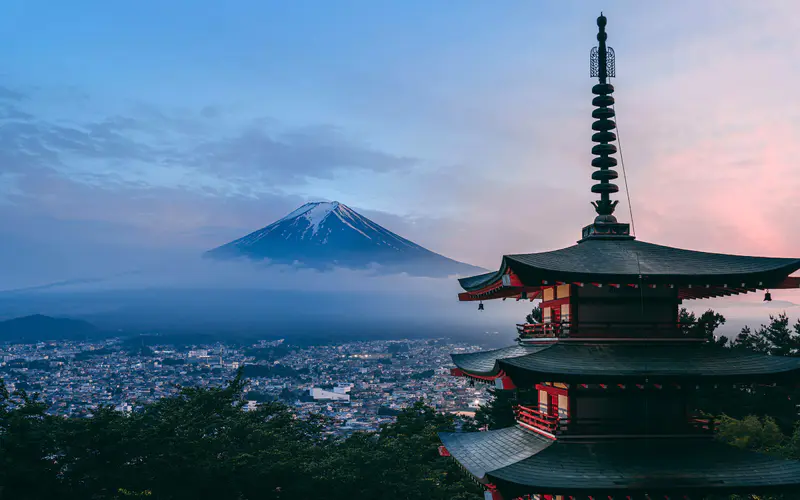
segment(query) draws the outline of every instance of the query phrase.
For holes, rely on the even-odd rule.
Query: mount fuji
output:
[[[236,240],[206,252],[203,257],[222,260],[244,257],[255,260],[267,260],[273,263],[290,264],[319,269],[327,269],[338,267],[361,269],[375,268],[388,273],[406,273],[416,276],[438,277],[481,273],[483,269],[451,259],[431,251],[386,229],[343,204],[335,201],[307,203],[274,223]]]

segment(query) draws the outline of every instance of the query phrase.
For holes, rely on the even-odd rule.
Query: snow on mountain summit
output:
[[[416,275],[435,276],[480,272],[479,268],[458,262],[428,250],[386,229],[341,203],[334,201],[307,203],[273,223],[232,242],[209,251],[205,256],[216,259],[225,259],[243,257],[280,263],[299,264],[315,268],[347,267],[352,268],[366,268],[376,264],[391,272],[405,272]]]
[[[317,202],[307,203],[292,212],[276,222],[275,224],[285,220],[300,217],[302,217],[309,221],[315,229],[314,233],[321,222],[332,212],[337,210],[339,206],[339,202],[333,201],[335,202]]]

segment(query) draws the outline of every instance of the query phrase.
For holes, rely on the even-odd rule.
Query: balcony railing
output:
[[[691,323],[671,322],[570,322],[533,323],[516,324],[520,339],[555,338],[593,338],[597,337],[608,338],[684,338],[703,339],[703,332],[693,331]]]
[[[518,405],[514,408],[515,416],[517,421],[547,432],[554,435],[559,429],[559,418],[556,416],[549,415],[527,406]]]
[[[638,420],[634,418],[625,419],[615,418],[565,418],[549,415],[529,406],[517,405],[514,410],[517,421],[545,432],[554,436],[617,436],[621,435],[640,436],[648,435],[652,436],[665,435],[713,435],[717,423],[712,417],[691,417],[686,420]]]

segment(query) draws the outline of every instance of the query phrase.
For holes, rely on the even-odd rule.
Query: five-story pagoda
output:
[[[476,433],[441,433],[441,454],[451,456],[484,485],[490,498],[585,499],[699,499],[711,494],[789,492],[800,495],[800,462],[784,460],[734,448],[713,439],[714,420],[691,415],[692,401],[696,389],[748,384],[797,384],[800,377],[800,359],[762,355],[719,347],[707,338],[693,336],[679,321],[679,305],[685,300],[727,296],[761,289],[800,288],[800,279],[788,276],[800,268],[800,259],[752,257],[691,251],[637,241],[626,224],[615,219],[616,159],[613,86],[607,80],[614,75],[614,52],[606,45],[605,16],[597,18],[599,46],[591,51],[591,74],[600,80],[593,88],[593,167],[596,219],[582,230],[581,241],[567,248],[543,253],[505,255],[499,271],[459,280],[465,291],[458,296],[463,302],[504,298],[541,299],[542,323],[519,325],[518,345],[491,351],[453,355],[454,374],[517,391],[516,426]]]

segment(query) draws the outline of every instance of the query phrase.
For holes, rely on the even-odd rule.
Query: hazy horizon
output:
[[[36,0],[10,0],[0,24],[7,34],[0,93],[0,292],[76,280],[60,293],[107,290],[240,288],[330,290],[392,292],[394,301],[436,296],[459,312],[455,279],[425,282],[336,271],[329,275],[203,267],[201,253],[274,222],[307,201],[338,200],[401,236],[454,260],[496,270],[503,254],[545,251],[575,244],[582,226],[591,221],[591,80],[588,74],[588,52],[595,44],[597,3],[460,4],[458,8],[415,1],[375,4],[347,1],[306,6],[280,2],[141,1],[133,5],[87,0],[58,4]],[[789,1],[645,4],[631,0],[603,2],[610,45],[617,51],[616,108],[632,208],[621,190],[617,217],[629,222],[631,207],[638,239],[677,247],[736,254],[800,257],[798,145],[800,106],[797,102],[800,6]],[[719,302],[686,303],[694,309],[726,308],[729,316],[755,319],[777,307],[760,304],[760,293]],[[793,314],[800,292],[780,290],[772,293]],[[517,311],[506,306],[505,323],[519,320]]]

